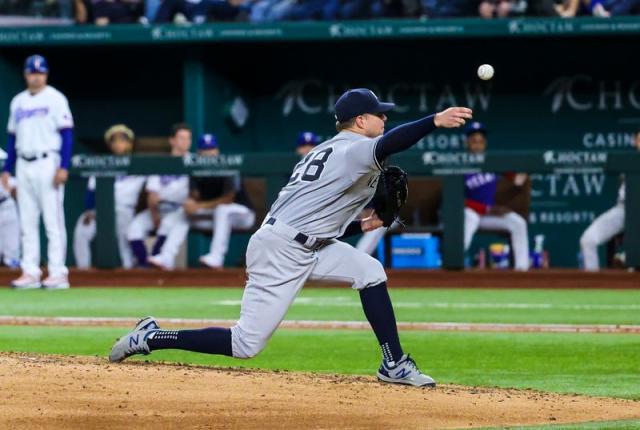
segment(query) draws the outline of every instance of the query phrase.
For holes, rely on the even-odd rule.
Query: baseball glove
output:
[[[407,173],[397,166],[388,166],[380,175],[375,193],[373,199],[373,207],[378,217],[382,220],[385,227],[389,227],[397,219],[400,208],[406,203],[408,196],[408,178]]]

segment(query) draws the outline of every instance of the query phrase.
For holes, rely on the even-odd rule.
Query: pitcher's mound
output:
[[[55,356],[10,353],[0,355],[0,376],[3,406],[0,410],[0,428],[43,429],[97,428],[156,429],[174,428],[287,429],[361,429],[366,428],[409,429],[458,428],[535,424],[547,424],[640,418],[640,402],[614,399],[552,394],[530,391],[493,389],[446,385],[433,389],[423,389],[378,383],[373,377],[361,377],[247,370],[235,370],[136,362],[115,365],[107,362],[106,358]]]

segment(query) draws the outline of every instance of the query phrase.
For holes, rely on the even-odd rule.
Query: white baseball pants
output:
[[[478,229],[499,230],[508,231],[511,236],[511,240],[513,247],[514,262],[515,270],[527,271],[529,267],[529,251],[527,223],[524,218],[514,212],[510,212],[502,216],[493,216],[489,215],[481,216],[476,212],[469,208],[465,208],[464,242],[465,252],[469,247],[475,233]]]
[[[85,213],[83,213],[78,220],[75,226],[73,248],[77,267],[83,269],[89,268],[91,265],[92,256],[90,244],[95,237],[96,233],[96,223],[93,219],[87,226],[82,223]],[[116,208],[115,214],[116,230],[116,235],[121,263],[123,268],[128,269],[133,267],[133,255],[127,237],[127,231],[135,216],[135,208],[124,207],[122,208]]]
[[[12,198],[8,198],[0,204],[0,255],[6,265],[10,265],[14,262],[20,260],[20,232],[18,212],[15,202]]]
[[[237,324],[232,327],[232,348],[233,356],[239,358],[250,358],[256,355],[263,349],[298,294],[308,279],[349,282],[355,290],[377,285],[387,280],[385,272],[379,261],[343,242],[335,240],[314,252],[292,239],[298,232],[284,224],[277,222],[273,225],[263,225],[250,239],[246,254],[248,280],[246,284],[242,300],[240,318]]]
[[[584,269],[590,271],[596,271],[600,268],[597,250],[597,247],[603,244],[624,230],[625,216],[624,204],[618,204],[597,217],[585,231],[580,239],[580,245],[583,256],[584,264]]]
[[[91,242],[94,238],[96,234],[96,222],[93,218],[87,225],[83,222],[85,217],[89,211],[84,211],[77,220],[74,230],[73,243],[73,250],[77,268],[82,269],[87,269],[91,267]]]
[[[167,222],[170,226],[166,240],[159,256],[166,268],[173,268],[175,264],[175,259],[179,251],[180,247],[187,237],[190,225],[204,229],[212,229],[213,234],[208,258],[222,268],[227,251],[232,229],[248,229],[252,227],[255,221],[255,212],[243,205],[235,203],[217,205],[213,210],[204,210],[200,212],[198,221],[192,224],[188,216],[181,209],[167,216]],[[204,220],[200,217],[205,214],[209,216],[209,220]]]
[[[48,242],[48,265],[49,277],[65,276],[69,273],[65,264],[66,256],[67,239],[63,206],[64,194],[64,186],[54,187],[53,180],[60,161],[59,154],[50,152],[47,157],[29,162],[19,157],[17,161],[16,176],[18,187],[17,195],[20,212],[23,256],[21,266],[23,272],[39,278],[41,274],[40,263],[40,247],[39,226],[41,214],[43,219]]]

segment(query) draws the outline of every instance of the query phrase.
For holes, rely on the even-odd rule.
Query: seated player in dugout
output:
[[[115,223],[120,260],[122,267],[127,269],[133,267],[133,255],[127,239],[127,230],[135,216],[136,207],[140,193],[145,183],[146,177],[136,175],[116,176],[114,185]],[[96,234],[95,190],[96,184],[96,177],[90,177],[88,183],[85,198],[85,210],[79,217],[74,230],[73,250],[77,268],[82,269],[90,269],[92,260],[91,243]],[[110,127],[104,134],[104,140],[113,155],[122,156],[131,154],[134,146],[135,136],[133,130],[123,124],[117,124]]]
[[[172,226],[171,224],[172,218],[167,216],[179,210],[187,198],[189,190],[189,175],[150,175],[146,181],[147,201],[148,208],[137,214],[129,226],[127,232],[127,238],[136,261],[139,267],[148,267],[146,246],[144,241],[152,232],[156,232],[156,240],[153,246],[151,255],[157,255],[163,245]],[[192,135],[191,128],[185,123],[173,124],[169,140],[171,156],[182,157],[190,152],[192,141]]]
[[[594,220],[584,232],[579,241],[584,263],[584,270],[589,271],[599,271],[600,265],[598,254],[598,247],[624,231],[625,217],[625,210],[626,188],[623,176],[618,191],[617,204],[600,215]],[[640,129],[634,134],[634,143],[636,150],[640,151]]]
[[[210,268],[219,269],[223,267],[231,234],[233,229],[247,230],[254,226],[256,215],[252,204],[243,186],[240,175],[226,176],[190,177],[189,198],[185,201],[181,210],[170,215],[167,220],[171,226],[164,244],[158,254],[148,258],[149,263],[156,267],[166,270],[172,270],[175,266],[176,257],[182,244],[187,236],[189,227],[212,232],[212,236],[209,252],[200,257],[199,261],[203,265]],[[216,137],[212,134],[203,134],[198,141],[198,154],[205,157],[218,156],[220,152]]]
[[[316,134],[310,131],[304,131],[299,134],[296,143],[296,153],[301,157],[305,156],[317,146],[321,142],[320,137]]]
[[[514,256],[514,269],[522,271],[527,271],[529,267],[529,252],[527,223],[524,218],[505,206],[496,205],[496,193],[499,176],[490,172],[480,172],[482,173],[465,174],[464,183],[465,202],[464,219],[464,247],[467,252],[475,233],[479,229],[505,231],[510,232]],[[467,151],[476,154],[485,153],[487,146],[487,128],[481,123],[476,121],[471,123],[465,128]],[[528,176],[523,174],[509,174],[504,176],[513,181],[516,186],[523,186]]]

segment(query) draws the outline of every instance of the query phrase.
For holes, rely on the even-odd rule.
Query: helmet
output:
[[[24,71],[27,73],[49,73],[49,68],[48,64],[46,60],[43,56],[39,55],[32,55],[26,59],[24,66]]]

